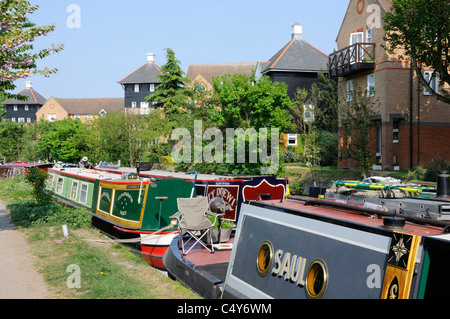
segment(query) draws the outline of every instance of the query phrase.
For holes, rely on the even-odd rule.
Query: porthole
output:
[[[260,246],[257,253],[257,257],[256,261],[257,269],[258,274],[263,277],[267,275],[271,267],[273,258],[273,247],[271,242],[269,241],[264,241]]]
[[[308,298],[313,299],[318,299],[322,297],[325,292],[327,286],[328,280],[328,274],[326,266],[324,262],[319,259],[317,259],[312,262],[308,268],[306,278],[305,290]]]

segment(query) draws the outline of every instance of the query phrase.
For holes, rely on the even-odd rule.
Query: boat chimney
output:
[[[149,63],[153,63],[155,60],[155,54],[153,52],[149,52],[148,54],[147,52],[147,62]]]
[[[404,228],[405,224],[406,223],[405,218],[396,216],[396,212],[394,212],[393,216],[389,216],[383,217],[383,224],[385,228],[392,230],[400,230]]]
[[[439,198],[446,197],[450,197],[450,176],[448,171],[438,171],[437,178],[437,182],[436,197]]]
[[[302,25],[297,22],[292,26],[292,35],[291,33],[292,39],[302,39]]]

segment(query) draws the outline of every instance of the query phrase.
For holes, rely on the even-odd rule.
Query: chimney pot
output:
[[[149,63],[153,63],[155,60],[155,54],[153,52],[149,52],[148,54],[147,52],[147,62]]]
[[[292,27],[292,34],[291,34],[293,39],[302,39],[302,25],[297,22]]]
[[[26,81],[26,88],[32,88],[32,81]]]

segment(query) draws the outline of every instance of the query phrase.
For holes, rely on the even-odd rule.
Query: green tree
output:
[[[36,143],[36,149],[47,158],[44,158],[49,161],[61,161],[67,163],[78,163],[85,154],[87,150],[87,144],[85,138],[80,138],[80,132],[83,132],[83,125],[81,121],[68,118],[60,121],[52,122],[41,122],[38,127],[38,131],[41,137]]]
[[[342,124],[346,129],[347,138],[350,142],[346,146],[348,148],[342,151],[347,153],[348,156],[359,161],[361,170],[363,174],[367,175],[372,158],[372,154],[370,150],[369,141],[369,131],[371,126],[373,126],[373,118],[377,113],[380,104],[379,101],[371,97],[367,97],[367,90],[363,90],[359,87],[355,87],[353,92],[351,102],[341,98],[340,113]]]
[[[19,156],[20,160],[31,162],[35,161],[41,158],[36,150],[35,146],[37,139],[37,126],[36,122],[24,126],[24,132],[22,136],[19,140],[20,150]]]
[[[327,76],[322,72],[318,72],[318,83],[313,83],[311,90],[311,94],[317,105],[314,111],[314,118],[318,128],[324,130],[331,132],[336,133],[338,129],[338,88],[336,80]]]
[[[404,50],[404,55],[410,58],[414,69],[421,83],[439,100],[450,103],[450,91],[447,89],[450,84],[449,63],[450,23],[450,0],[393,0],[391,11],[387,13],[384,18],[385,24],[384,28],[386,32],[385,36],[387,52],[393,53],[399,50]],[[439,79],[440,84],[440,92],[435,92],[430,85],[431,78],[426,80],[421,72],[425,68],[431,68],[435,70]],[[447,84],[446,89],[443,84]]]
[[[288,111],[292,103],[287,94],[287,88],[286,84],[278,82],[271,82],[269,78],[265,76],[256,81],[254,75],[248,76],[240,74],[222,76],[213,79],[214,97],[216,106],[219,108],[220,112],[214,112],[214,116],[213,120],[219,128],[241,128],[245,129],[251,127],[256,129],[263,128],[278,128],[281,133],[285,133],[294,128],[293,124],[291,123],[292,117]]]
[[[28,174],[25,174],[25,180],[33,186],[33,194],[37,203],[40,205],[48,204],[51,200],[51,195],[45,190],[46,182],[48,176],[47,171],[41,169],[37,167],[29,167],[28,170]]]
[[[8,162],[15,161],[19,159],[20,147],[22,146],[18,142],[22,137],[24,133],[24,127],[22,123],[15,123],[10,121],[0,122],[0,155],[2,160],[4,156]]]
[[[97,118],[86,124],[86,130],[90,136],[88,140],[88,146],[89,153],[85,155],[88,156],[91,161],[98,162],[102,161],[117,162],[119,159],[123,165],[128,166],[130,165],[130,128],[131,122],[128,117],[129,115],[128,115],[118,111]]]
[[[180,65],[180,61],[176,59],[174,51],[169,48],[165,48],[167,61],[161,68],[162,75],[157,76],[162,83],[157,88],[157,90],[146,98],[147,101],[156,101],[160,103],[166,111],[168,113],[177,113],[181,111],[183,107],[187,107],[189,102],[189,98],[192,94],[192,89],[184,86],[189,80],[185,77]]]
[[[126,114],[119,111],[108,114],[86,123],[85,134],[87,134],[88,146],[86,155],[92,161],[96,162],[105,161],[116,162],[120,160],[122,165],[134,167],[137,161],[141,160],[146,153],[148,153],[157,140],[161,137],[168,136],[172,130],[173,124],[167,117],[162,109],[151,110],[147,115]],[[169,155],[168,152],[160,155]]]
[[[256,81],[254,76],[247,76],[240,74],[234,75],[226,75],[213,79],[213,93],[209,96],[205,96],[201,103],[195,99],[194,110],[188,115],[201,114],[201,119],[207,119],[202,124],[203,139],[206,129],[212,128],[215,132],[210,140],[203,140],[202,151],[204,161],[198,164],[193,160],[188,165],[179,165],[184,169],[196,170],[200,172],[222,174],[228,173],[239,174],[261,174],[263,166],[270,167],[270,172],[274,174],[282,168],[276,165],[280,162],[262,160],[260,155],[264,153],[260,147],[261,141],[265,142],[269,151],[265,154],[273,160],[273,157],[280,158],[279,143],[279,138],[273,143],[271,133],[273,129],[278,129],[281,134],[293,129],[291,122],[292,117],[288,112],[291,102],[287,94],[287,86],[283,83],[272,83],[267,76]],[[226,145],[226,153],[222,146],[212,147],[219,136]],[[224,140],[227,135],[226,129],[235,129],[231,142]],[[239,134],[236,129],[249,130],[250,134]],[[195,134],[193,130],[191,121],[185,127]],[[258,129],[267,129],[267,136],[261,133]],[[214,161],[205,161],[205,154]],[[194,151],[195,144],[190,155],[192,160]],[[233,157],[231,162],[227,156]],[[232,150],[227,149],[231,146]],[[187,115],[184,119],[188,119]]]
[[[54,30],[55,26],[37,26],[28,19],[28,16],[36,11],[39,6],[31,6],[28,0],[2,0],[0,3],[0,45],[1,49],[0,60],[0,94],[1,98],[12,98],[14,94],[7,92],[15,89],[14,81],[18,79],[30,77],[35,74],[40,74],[46,76],[56,72],[56,69],[50,69],[46,67],[41,70],[37,68],[37,61],[63,49],[63,45],[59,44],[50,48],[33,52],[33,42],[38,36],[47,35]],[[24,97],[15,96],[15,98],[24,99]]]

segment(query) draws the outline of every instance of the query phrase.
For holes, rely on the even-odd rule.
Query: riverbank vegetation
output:
[[[84,211],[61,205],[51,200],[44,202],[35,200],[37,192],[25,176],[21,175],[10,179],[0,179],[0,199],[8,203],[7,207],[10,211],[11,221],[27,236],[27,242],[31,252],[37,259],[36,267],[44,277],[47,284],[52,298],[77,299],[160,299],[184,299],[199,298],[195,294],[180,283],[169,279],[155,269],[151,267],[136,253],[126,246],[114,242],[90,227],[91,215]],[[79,282],[70,274],[75,274],[75,269],[79,269]],[[68,237],[64,235],[62,225],[66,225],[68,230]],[[41,175],[33,174],[35,179],[39,179]]]

